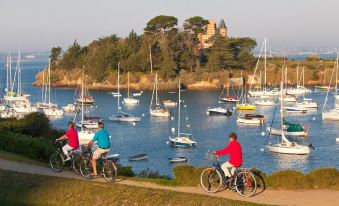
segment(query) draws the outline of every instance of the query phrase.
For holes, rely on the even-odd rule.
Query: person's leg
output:
[[[96,161],[101,155],[103,153],[102,149],[99,148],[93,153],[92,160],[93,174],[91,175],[97,175],[97,171],[96,166],[97,162]]]
[[[75,149],[67,144],[66,145],[62,147],[62,150],[64,154],[66,157],[65,161],[66,161],[70,160],[69,151],[71,151],[73,149]]]
[[[226,177],[231,177],[232,174],[231,173],[228,168],[235,167],[233,165],[228,162],[225,162],[225,163],[221,165],[221,167]]]

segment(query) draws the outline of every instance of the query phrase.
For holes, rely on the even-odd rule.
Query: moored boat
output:
[[[215,108],[208,108],[207,110],[207,114],[210,115],[220,115],[231,116],[233,112],[233,111],[226,108],[217,107]]]

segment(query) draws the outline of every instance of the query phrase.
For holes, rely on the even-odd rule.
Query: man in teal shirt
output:
[[[92,163],[93,171],[92,176],[97,176],[96,164],[96,160],[101,157],[102,154],[111,152],[110,151],[110,141],[109,134],[104,128],[104,124],[103,122],[99,122],[98,125],[98,129],[93,138],[88,144],[89,147],[95,143],[96,141],[97,143],[99,148],[93,153],[92,159]]]

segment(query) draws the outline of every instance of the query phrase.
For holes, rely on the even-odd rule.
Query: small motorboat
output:
[[[238,103],[240,100],[241,99],[237,96],[227,96],[223,98],[220,98],[220,103]]]
[[[65,112],[72,113],[76,111],[76,109],[75,105],[71,104],[67,104],[66,106],[62,107],[63,111]]]
[[[113,92],[109,93],[111,94],[115,97],[121,97],[121,94],[117,92]]]
[[[124,98],[124,104],[129,105],[134,105],[139,104],[139,100],[137,99],[133,99],[135,98],[127,97],[129,98]]]
[[[284,110],[288,113],[305,113],[308,111],[306,109],[298,107],[284,107]]]
[[[207,114],[210,115],[220,115],[231,116],[233,112],[233,111],[226,108],[217,107],[215,108],[208,108],[207,110]]]
[[[246,124],[259,125],[263,125],[264,121],[265,121],[264,119],[264,115],[254,114],[246,114],[243,116],[239,116],[237,120],[237,123]]]
[[[111,155],[106,155],[106,160],[112,160],[116,161],[120,159],[120,155],[118,154],[109,154]]]
[[[185,157],[174,157],[172,158],[168,158],[169,162],[172,163],[176,163],[187,162],[187,158]]]
[[[139,154],[137,155],[136,155],[129,157],[128,158],[129,161],[137,161],[144,160],[148,159],[148,154]]]
[[[111,121],[122,122],[139,122],[141,120],[140,117],[137,117],[120,111],[117,115],[112,115],[107,118]]]
[[[143,93],[143,91],[138,92],[134,93],[133,92],[132,96],[141,96]]]
[[[174,107],[178,104],[177,103],[171,100],[164,100],[163,103],[164,106],[170,107]]]
[[[170,113],[168,109],[163,107],[159,105],[157,105],[154,109],[150,109],[150,115],[156,117],[170,117],[171,114]]]
[[[237,104],[236,107],[237,110],[255,110],[256,108],[256,106],[252,104]]]
[[[263,99],[261,100],[256,100],[255,103],[254,101],[255,105],[264,106],[274,106],[274,101],[267,99]]]
[[[310,101],[308,100],[309,101],[304,100],[303,102],[299,102],[295,104],[296,107],[304,109],[311,108],[318,108],[318,106],[317,102]]]

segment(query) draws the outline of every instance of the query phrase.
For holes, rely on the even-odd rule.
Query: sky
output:
[[[64,50],[76,39],[81,45],[85,45],[98,38],[113,34],[124,37],[133,29],[140,35],[147,22],[153,17],[159,15],[169,15],[177,17],[181,27],[184,20],[193,16],[201,16],[207,19],[214,19],[218,21],[223,17],[231,37],[251,37],[256,39],[260,45],[265,36],[268,38],[272,49],[315,48],[339,48],[339,42],[339,0],[0,0],[0,52],[29,51],[49,51],[52,46],[61,46]]]

